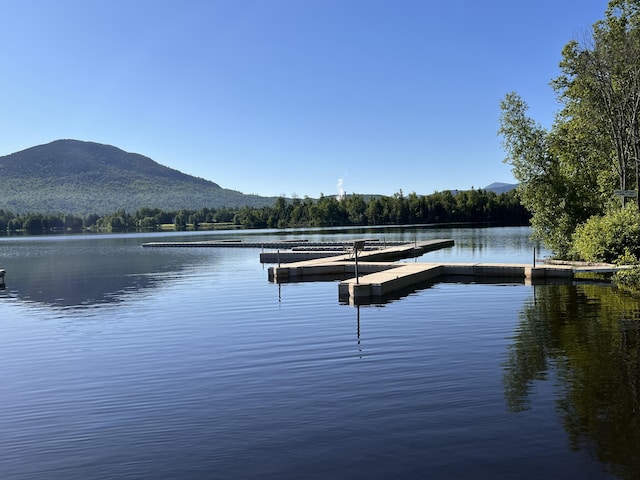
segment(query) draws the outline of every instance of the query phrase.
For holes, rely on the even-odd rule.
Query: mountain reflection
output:
[[[182,276],[196,265],[207,268],[213,256],[211,251],[149,251],[140,247],[140,240],[127,238],[114,238],[107,241],[92,242],[86,239],[82,241],[34,242],[15,243],[4,248],[0,243],[0,257],[2,268],[6,269],[6,290],[1,293],[23,301],[34,302],[53,307],[82,307],[101,304],[121,302],[129,294],[157,287]]]
[[[504,386],[507,405],[511,411],[516,412],[530,408],[529,395],[535,381],[548,379],[551,373],[555,374],[557,393],[556,407],[568,435],[570,448],[589,450],[615,474],[623,478],[640,478],[640,347],[640,301],[613,288],[591,285],[539,285],[534,287],[534,297],[523,307],[520,323],[505,363]]]

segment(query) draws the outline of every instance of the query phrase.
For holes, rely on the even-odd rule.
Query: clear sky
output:
[[[514,183],[498,138],[499,102],[509,90],[518,92],[530,106],[530,115],[548,127],[558,106],[548,82],[557,76],[561,50],[570,39],[583,36],[595,21],[604,18],[605,0],[273,0],[4,0],[0,1],[0,156],[63,138],[101,142],[144,155],[164,165],[216,182],[225,188],[263,195],[336,195],[340,184],[347,193],[429,193],[449,189],[483,188],[494,181]]]

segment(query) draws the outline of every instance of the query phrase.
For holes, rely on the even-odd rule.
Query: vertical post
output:
[[[358,260],[358,251],[364,249],[365,241],[363,240],[355,240],[353,243],[353,249],[355,256],[355,268],[356,284],[359,284]]]
[[[537,267],[536,266],[536,248],[534,245],[533,250],[533,268]]]
[[[280,252],[278,248],[277,253],[277,259],[278,267],[280,267],[281,266],[280,261]]]
[[[354,248],[355,254],[355,268],[356,284],[359,284],[359,280],[358,263],[358,249],[356,248]]]

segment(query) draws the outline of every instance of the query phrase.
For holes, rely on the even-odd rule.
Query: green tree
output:
[[[581,42],[571,41],[564,49],[561,65],[562,75],[553,83],[565,105],[565,109],[572,115],[579,115],[589,118],[591,125],[596,125],[602,133],[606,133],[614,162],[613,166],[617,174],[619,188],[638,187],[638,163],[640,159],[640,3],[636,0],[614,0],[609,2],[605,19],[594,23],[592,36]],[[607,158],[606,151],[600,151]]]
[[[532,212],[532,225],[535,235],[560,256],[567,256],[571,250],[571,239],[576,227],[595,215],[602,215],[610,206],[614,188],[628,189],[632,186],[637,188],[640,152],[640,2],[636,0],[611,0],[606,11],[606,18],[594,24],[592,35],[581,43],[573,39],[562,51],[561,75],[552,82],[562,106],[549,132],[527,116],[527,105],[516,93],[507,94],[501,104],[500,132],[507,155],[505,161],[512,166],[514,175],[520,183],[519,192],[523,205]]]
[[[382,214],[382,206],[378,198],[374,197],[368,201],[366,212],[367,219],[368,225],[379,225],[383,221],[381,220]]]
[[[154,216],[148,216],[144,217],[137,220],[137,227],[143,229],[155,229],[158,225]]]
[[[567,210],[567,181],[561,174],[560,161],[551,148],[551,136],[542,126],[527,116],[528,105],[516,93],[510,92],[501,102],[500,134],[503,138],[502,144],[507,154],[505,161],[511,165],[514,176],[519,182],[518,190],[523,205],[532,212],[532,224],[534,235],[562,257],[568,253],[570,245],[570,237],[578,223]]]
[[[43,232],[46,228],[43,222],[43,217],[40,215],[28,215],[22,225],[22,229],[29,233],[36,233]]]
[[[10,219],[7,223],[7,231],[16,231],[21,229],[22,227],[22,222],[20,218],[16,217]]]
[[[86,228],[92,227],[96,225],[96,224],[100,218],[100,216],[96,214],[91,214],[87,216],[86,216],[83,221],[83,226]]]
[[[65,215],[64,219],[64,223],[65,229],[72,231],[80,231],[83,226],[83,221],[80,217],[73,215]]]
[[[291,226],[302,226],[308,223],[308,211],[305,204],[297,197],[292,200],[292,207],[289,224]]]
[[[347,223],[351,225],[366,225],[367,205],[361,195],[355,194],[345,196],[341,201],[341,203],[345,212]]]
[[[180,210],[175,216],[173,221],[175,229],[178,230],[182,230],[186,229],[188,218],[188,214],[184,210]]]

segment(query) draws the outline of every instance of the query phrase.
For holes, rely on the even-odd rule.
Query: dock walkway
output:
[[[269,281],[280,283],[303,281],[307,279],[319,280],[323,277],[336,278],[353,277],[339,282],[339,298],[344,301],[367,302],[409,288],[446,276],[458,276],[502,279],[515,279],[525,281],[553,279],[571,279],[580,273],[596,273],[609,274],[624,268],[611,265],[584,265],[580,266],[543,264],[538,265],[506,263],[502,264],[474,263],[398,263],[394,261],[405,257],[421,255],[415,248],[421,246],[419,241],[418,245],[408,244],[379,251],[360,253],[356,275],[356,263],[353,257],[342,255],[292,263],[268,268]],[[424,248],[443,248],[442,245],[453,245],[453,240],[445,242],[437,240]]]
[[[248,248],[271,249],[288,249],[294,251],[312,251],[316,252],[323,251],[335,252],[336,251],[347,251],[351,246],[353,241],[349,240],[338,242],[311,242],[303,239],[272,241],[261,241],[249,242],[242,240],[229,239],[231,240],[202,241],[186,242],[146,242],[141,245],[146,248]],[[382,249],[392,246],[404,245],[408,242],[396,241],[387,241],[376,239],[371,240],[367,239],[366,244],[367,250],[373,250]]]
[[[269,279],[278,282],[286,278],[286,281],[292,281],[296,278],[306,276],[355,274],[356,265],[354,251],[338,255],[334,254],[328,257],[324,255],[300,261],[287,262],[281,258],[281,262],[287,265],[269,268]],[[358,252],[359,273],[384,270],[398,265],[391,262],[402,259],[420,256],[427,252],[454,246],[454,241],[450,239],[436,239],[432,240],[401,244],[377,250],[364,250]],[[272,261],[267,263],[277,263]],[[280,255],[285,254],[281,251]]]
[[[141,245],[146,248],[254,248],[261,249],[260,258],[260,263],[275,264],[288,263],[320,259],[325,259],[343,255],[346,260],[353,259],[353,240],[348,240],[333,242],[312,242],[302,239],[271,241],[259,241],[255,242],[230,239],[230,240],[182,242],[148,242]],[[375,261],[389,261],[421,255],[429,251],[453,246],[453,240],[441,239],[409,243],[405,241],[390,241],[366,238],[363,250],[359,251],[359,257],[364,260]]]
[[[571,279],[580,273],[612,273],[623,268],[610,265],[585,265],[543,264],[536,266],[529,264],[443,263],[399,263],[398,260],[420,256],[427,252],[454,246],[454,241],[450,239],[439,239],[409,242],[398,241],[388,242],[377,239],[351,240],[336,242],[312,242],[302,239],[249,242],[231,239],[227,240],[186,242],[144,242],[143,247],[158,248],[261,248],[260,262],[278,264],[268,269],[269,281],[280,283],[341,278],[339,289],[339,299],[357,302],[369,301],[446,276],[462,276],[484,278],[530,280],[559,278]],[[4,272],[0,269],[0,282]]]

